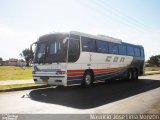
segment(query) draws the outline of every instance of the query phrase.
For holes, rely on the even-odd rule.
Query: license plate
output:
[[[42,78],[43,83],[48,83],[48,81],[49,77],[40,77],[41,80]]]
[[[41,80],[45,83],[48,83],[48,79],[46,80]]]

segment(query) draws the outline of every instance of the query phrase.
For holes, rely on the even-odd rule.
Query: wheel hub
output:
[[[85,80],[85,81],[88,86],[91,82],[91,76],[90,75],[86,75]]]

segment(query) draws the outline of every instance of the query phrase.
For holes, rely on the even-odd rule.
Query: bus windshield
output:
[[[49,63],[66,62],[67,58],[67,48],[68,44],[67,44],[68,39],[66,35],[49,35],[41,37],[37,43],[37,46],[35,52],[34,63]]]

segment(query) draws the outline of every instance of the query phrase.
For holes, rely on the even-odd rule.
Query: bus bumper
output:
[[[47,77],[49,76],[38,77],[34,76],[33,79],[36,84],[42,84],[55,85],[61,85],[66,86],[67,84],[66,80],[66,76],[51,76]]]

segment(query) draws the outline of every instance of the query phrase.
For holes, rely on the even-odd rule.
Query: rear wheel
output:
[[[129,69],[128,72],[127,76],[127,80],[132,80],[133,78],[133,73],[131,69]]]
[[[87,71],[86,71],[84,75],[83,80],[81,85],[84,87],[90,87],[92,85],[93,81],[93,76],[91,72]]]
[[[133,80],[138,80],[138,73],[135,69],[133,72]]]

